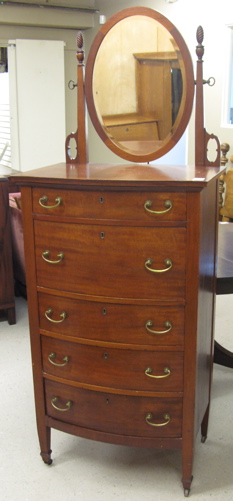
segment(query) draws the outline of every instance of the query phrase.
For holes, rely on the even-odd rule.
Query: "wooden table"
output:
[[[220,222],[219,225],[218,252],[218,262],[217,279],[216,294],[233,294],[233,223]],[[222,346],[215,340],[214,358],[214,362],[221,365],[228,367],[233,368],[233,353],[226,349]]]

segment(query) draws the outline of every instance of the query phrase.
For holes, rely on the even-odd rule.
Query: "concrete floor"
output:
[[[184,499],[181,481],[181,451],[161,451],[104,444],[83,439],[52,430],[53,465],[49,466],[45,465],[40,458],[36,427],[31,369],[27,309],[27,302],[22,298],[16,298],[17,324],[10,327],[6,321],[0,321],[0,338],[1,344],[0,367],[0,495],[1,501],[38,501],[43,499],[61,501],[143,501],[179,501]],[[204,445],[197,436],[193,474],[194,473],[190,497],[194,501],[233,501],[233,370],[214,365],[212,399],[208,439]],[[217,296],[216,317],[216,338],[227,348],[233,350],[232,320],[233,316],[233,296]]]

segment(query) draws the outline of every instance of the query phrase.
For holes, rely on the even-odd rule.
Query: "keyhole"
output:
[[[105,198],[101,197],[100,196],[99,201],[101,204],[104,203],[104,199]]]
[[[107,314],[107,312],[106,308],[103,308],[102,310],[102,314],[105,315]]]
[[[107,360],[108,358],[108,353],[104,353],[104,359]]]
[[[107,403],[105,404],[109,404],[109,398],[106,398],[105,402]]]
[[[100,232],[100,238],[103,239],[105,238],[105,233],[104,232]]]

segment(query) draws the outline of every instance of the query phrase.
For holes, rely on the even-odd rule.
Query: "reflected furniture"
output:
[[[8,199],[8,179],[0,176],[0,314],[4,313],[10,325],[15,324],[16,320],[15,315],[14,284],[13,275],[12,252],[11,243],[11,236],[10,219]]]
[[[26,284],[25,261],[24,245],[23,228],[22,214],[21,201],[21,192],[9,193],[10,220],[11,224],[12,246],[13,268],[15,295],[20,296],[27,297],[26,289]]]
[[[233,156],[230,156],[231,167],[227,167],[225,172],[220,176],[220,208],[219,213],[221,221],[233,221],[233,164]],[[226,156],[227,152],[229,151],[230,147],[228,143],[224,143],[221,146],[222,151],[225,155],[222,159],[225,165],[227,164],[228,160]]]
[[[17,175],[16,180],[22,192],[25,247],[26,267],[31,344],[37,423],[42,459],[47,465],[52,463],[50,435],[52,428],[86,438],[130,446],[180,449],[182,454],[182,480],[185,497],[189,494],[192,478],[193,451],[196,437],[200,429],[203,443],[207,436],[214,343],[213,335],[218,211],[218,181],[221,173],[219,141],[215,137],[217,152],[215,162],[207,159],[207,147],[210,136],[205,130],[203,120],[203,77],[202,73],[203,31],[199,26],[197,35],[196,122],[196,153],[195,166],[157,166],[147,164],[172,149],[185,130],[193,106],[194,80],[191,58],[183,38],[169,20],[152,9],[136,7],[116,14],[103,25],[94,40],[88,56],[85,83],[83,77],[84,55],[82,33],[77,35],[78,129],[66,138],[66,162]],[[168,108],[171,126],[164,138],[144,136],[118,138],[105,121],[105,116],[116,112],[106,113],[106,89],[100,102],[100,91],[105,82],[113,82],[106,75],[97,88],[98,79],[103,73],[102,65],[98,71],[98,63],[105,61],[106,49],[113,43],[115,55],[119,47],[129,48],[115,41],[115,31],[124,39],[124,27],[126,22],[128,36],[134,29],[135,22],[144,26],[151,22],[157,40],[151,52],[160,51],[160,40],[165,41],[170,62],[171,43],[178,58],[182,79],[182,94],[178,111],[172,122],[170,102]],[[121,164],[89,164],[85,122],[85,99],[96,131],[109,149],[131,163]],[[130,75],[132,94],[136,95],[134,55],[140,52],[138,45],[127,52],[134,69]],[[70,154],[70,140],[77,143],[77,153],[73,159]],[[118,108],[118,120],[133,110]],[[145,28],[138,37],[141,47],[149,29]],[[124,92],[124,77],[118,85],[122,97]],[[113,75],[116,82],[122,73],[119,68]],[[149,48],[142,46],[141,52],[149,52]],[[133,99],[134,113],[139,111]]]

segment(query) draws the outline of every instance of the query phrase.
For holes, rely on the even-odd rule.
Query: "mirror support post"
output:
[[[198,44],[196,48],[196,53],[198,58],[197,62],[196,79],[196,95],[195,128],[195,166],[220,166],[220,144],[219,139],[215,135],[207,133],[204,127],[204,114],[203,91],[203,84],[206,83],[203,79],[203,61],[204,47],[202,43],[204,36],[203,28],[200,25],[197,30],[197,40]],[[209,161],[207,156],[208,148],[208,143],[210,139],[214,139],[216,143],[216,157],[214,161]]]
[[[67,136],[65,145],[66,159],[66,163],[79,164],[88,162],[88,152],[86,132],[85,99],[84,76],[84,60],[83,39],[83,35],[80,30],[77,35],[77,48],[76,57],[78,62],[77,71],[77,121],[78,127],[76,132],[72,133]],[[75,157],[71,159],[70,152],[70,139],[74,139],[76,143],[76,148],[77,152]]]

